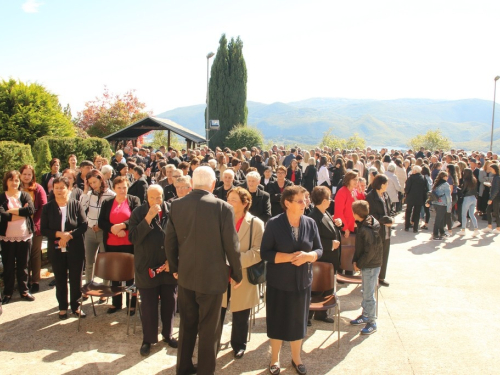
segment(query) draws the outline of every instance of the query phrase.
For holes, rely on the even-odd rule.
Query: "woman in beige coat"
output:
[[[221,315],[222,323],[225,316],[225,312],[229,301],[232,314],[231,346],[234,351],[234,355],[236,359],[242,358],[246,349],[246,342],[248,334],[249,324],[249,320],[251,309],[259,303],[259,299],[258,286],[250,283],[247,276],[247,268],[261,261],[260,252],[260,247],[265,224],[258,218],[251,215],[248,211],[252,203],[250,194],[245,188],[237,187],[229,191],[227,197],[227,202],[234,208],[236,229],[240,243],[241,262],[243,270],[243,280],[237,289],[232,281],[227,293],[223,297],[223,302]],[[250,243],[250,232],[252,232],[251,239]]]

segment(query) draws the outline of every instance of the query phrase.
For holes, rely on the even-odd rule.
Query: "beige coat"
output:
[[[238,235],[240,246],[241,260],[243,279],[242,284],[238,289],[234,289],[234,281],[231,282],[231,288],[230,311],[235,312],[252,308],[259,303],[258,286],[249,283],[247,275],[247,268],[261,261],[260,253],[260,249],[264,227],[264,223],[256,217],[254,219],[252,233],[252,248],[249,250],[250,240],[250,224],[253,216],[247,212],[241,226]],[[227,307],[227,291],[223,297],[222,307]]]

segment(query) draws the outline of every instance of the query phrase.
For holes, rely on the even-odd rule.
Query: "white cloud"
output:
[[[27,0],[23,5],[22,3],[22,8],[25,12],[30,13],[36,13],[38,12],[38,8],[44,3],[37,1],[39,0]]]

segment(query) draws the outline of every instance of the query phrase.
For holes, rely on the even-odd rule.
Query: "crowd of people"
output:
[[[191,150],[161,147],[155,151],[150,148],[125,147],[115,152],[111,161],[100,156],[78,163],[76,155],[68,155],[66,160],[52,159],[49,170],[37,184],[33,165],[5,173],[0,201],[0,242],[3,265],[4,287],[1,300],[4,305],[11,302],[17,277],[17,287],[22,299],[33,302],[39,289],[43,237],[47,238],[47,251],[53,272],[60,319],[86,316],[80,304],[87,296],[81,294],[81,285],[92,281],[95,260],[98,252],[118,252],[134,254],[135,278],[131,280],[104,280],[105,285],[135,284],[141,299],[143,339],[139,354],[148,356],[152,344],[158,343],[158,320],[161,320],[163,341],[178,351],[177,374],[214,373],[226,309],[232,313],[231,344],[236,360],[245,354],[251,310],[260,302],[259,287],[249,280],[248,270],[266,260],[266,324],[271,347],[270,374],[280,374],[280,351],[283,340],[291,343],[292,364],[299,375],[308,372],[301,358],[302,341],[313,319],[331,324],[335,321],[327,312],[309,313],[313,261],[331,262],[336,273],[349,273],[341,269],[340,258],[343,239],[355,236],[354,270],[362,270],[363,290],[362,314],[350,323],[364,326],[360,333],[368,335],[377,331],[374,293],[377,285],[388,287],[387,275],[391,235],[394,230],[394,216],[404,210],[404,231],[428,231],[432,211],[435,217],[431,239],[438,241],[454,235],[466,236],[469,220],[471,237],[479,237],[478,218],[489,221],[483,233],[500,234],[500,180],[498,156],[492,153],[431,150],[406,151],[362,149],[342,150],[325,147],[309,150],[274,146],[269,151],[256,147],[235,150],[203,147]],[[107,310],[108,315],[123,309],[122,296],[115,296]],[[135,314],[137,296],[126,300],[127,313]],[[179,339],[172,337],[176,311],[180,314]],[[199,340],[198,365],[192,361],[197,336]],[[108,303],[103,297],[98,303]]]

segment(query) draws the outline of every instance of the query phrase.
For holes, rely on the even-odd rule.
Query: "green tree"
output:
[[[78,113],[75,122],[76,126],[83,130],[91,136],[99,137],[103,137],[118,131],[135,122],[151,114],[151,112],[144,111],[147,105],[139,101],[135,94],[135,90],[131,90],[122,95],[112,94],[105,86],[103,96],[92,101],[86,102],[84,110]]]
[[[211,148],[220,147],[224,147],[226,138],[231,130],[238,124],[245,126],[247,122],[248,110],[246,106],[246,96],[247,74],[246,66],[243,54],[243,43],[239,37],[236,40],[232,38],[228,46],[227,37],[223,34],[219,41],[219,46],[211,70],[211,75],[209,85],[209,113],[210,119],[218,119],[220,122],[220,129],[216,132],[210,131],[209,135]]]
[[[161,145],[167,147],[168,141],[168,131],[163,131],[159,130],[157,131],[153,131],[153,138],[151,142],[146,144],[147,146],[151,146],[155,149],[159,149]],[[171,133],[170,146],[177,150],[181,150],[184,146],[182,142],[179,139],[178,135]]]
[[[33,145],[36,140],[43,136],[49,135],[74,136],[75,130],[71,118],[67,116],[63,110],[56,95],[49,92],[46,88],[39,84],[27,84],[11,79],[8,81],[3,80],[0,84],[0,139],[7,141],[13,141]]]
[[[254,146],[262,147],[263,143],[263,136],[261,132],[256,128],[243,126],[239,124],[230,131],[228,136],[225,141],[225,146],[229,147],[230,149],[235,150],[245,147],[249,149]]]
[[[422,146],[427,150],[435,151],[440,149],[447,150],[451,149],[452,143],[448,138],[444,137],[439,129],[437,130],[431,130],[427,131],[424,135],[418,135],[412,138],[408,142],[408,146],[413,150],[419,150]]]
[[[360,137],[358,133],[356,133],[347,139],[339,138],[333,134],[335,130],[334,128],[329,128],[324,134],[321,143],[322,146],[327,146],[333,149],[353,149],[358,148],[362,149],[366,147],[366,143],[364,139]]]
[[[354,133],[354,135],[350,137],[346,140],[346,148],[351,150],[357,148],[363,149],[366,147],[366,143],[364,139],[360,137],[358,133]]]

